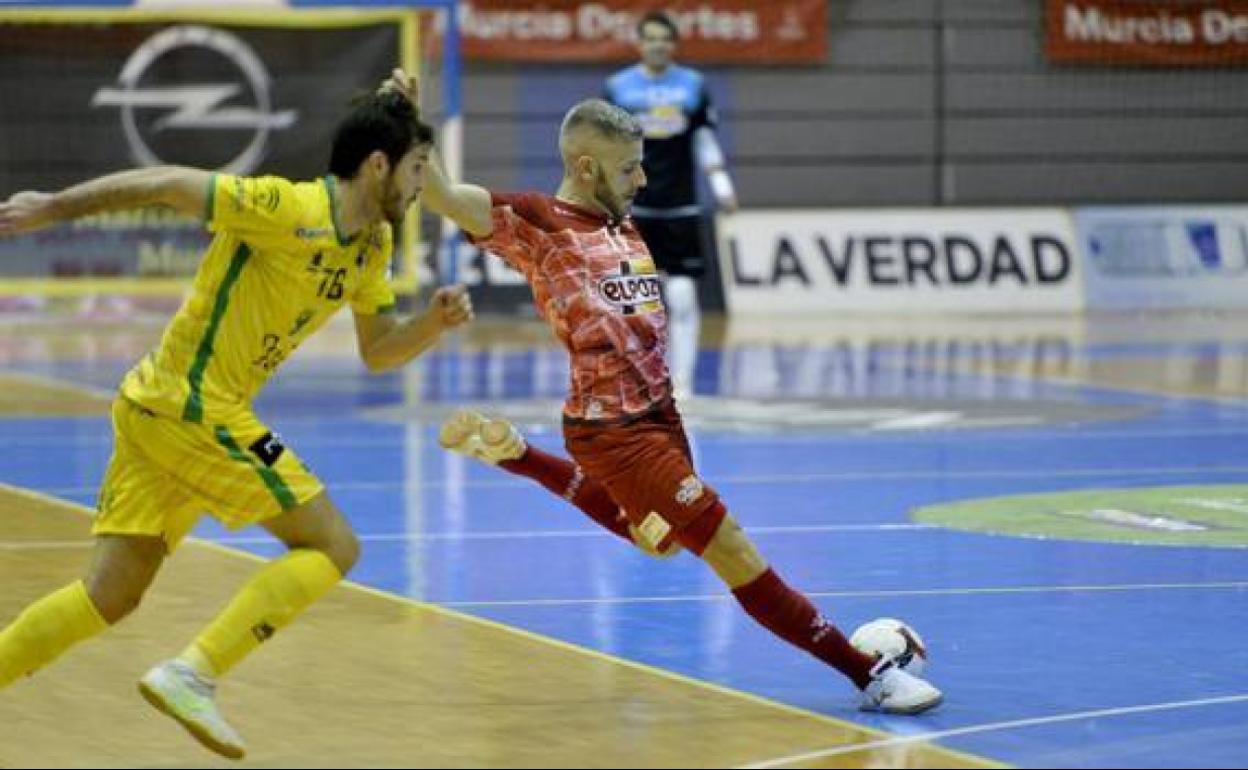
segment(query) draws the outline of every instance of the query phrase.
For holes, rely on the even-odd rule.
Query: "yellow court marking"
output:
[[[180,296],[188,292],[192,285],[191,279],[123,277],[78,277],[70,278],[48,277],[44,278],[7,278],[0,282],[0,296],[17,296],[76,297],[105,294],[116,294],[140,297],[157,297]]]
[[[999,763],[928,744],[892,746],[886,733],[444,608],[347,581],[239,670],[221,687],[222,706],[252,743],[248,763],[263,766],[393,764],[432,766],[730,766],[840,746],[844,749],[821,766],[1000,767]],[[176,653],[245,578],[236,560],[264,561],[259,557],[193,538],[167,564],[140,613],[0,697],[0,766],[64,765],[125,766],[203,761],[207,755],[172,725],[144,707],[133,694],[133,682],[150,663]],[[0,617],[11,618],[23,605],[80,574],[84,560],[79,549],[0,551]],[[84,517],[57,515],[87,508],[42,493],[0,484],[0,541],[86,539]],[[829,690],[850,692],[829,675]]]
[[[0,372],[0,417],[13,418],[72,416],[78,417],[107,415],[113,398],[112,392],[32,374],[13,372]]]

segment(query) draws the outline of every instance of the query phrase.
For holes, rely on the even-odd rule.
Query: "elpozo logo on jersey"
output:
[[[657,312],[662,309],[660,281],[652,258],[645,257],[620,261],[620,273],[603,278],[598,283],[597,288],[600,297],[613,306],[619,309],[626,315]]]
[[[170,156],[183,147],[217,151],[224,160],[196,161],[193,165],[208,165],[228,173],[247,174],[256,171],[264,157],[270,132],[292,127],[299,117],[296,110],[274,111],[270,89],[271,79],[262,61],[242,39],[227,30],[194,25],[183,25],[166,28],[144,41],[126,61],[115,85],[98,88],[91,101],[92,107],[119,107],[126,140],[135,161],[146,166],[175,162],[189,163],[188,159]],[[230,69],[240,72],[242,81],[171,84],[173,77],[160,78],[160,68],[220,73],[222,58]],[[249,99],[251,105],[227,104],[236,97]],[[204,141],[187,142],[187,130]],[[204,53],[217,61],[205,61]],[[177,130],[172,139],[164,135]]]

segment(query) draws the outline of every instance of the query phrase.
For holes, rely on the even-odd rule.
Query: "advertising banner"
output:
[[[80,18],[67,13],[0,12],[0,186],[0,198],[21,190],[57,190],[96,176],[138,166],[177,164],[242,174],[276,174],[298,180],[326,174],[333,129],[355,95],[374,87],[400,59],[403,24],[397,12],[341,16],[296,16],[273,11],[256,18],[168,13],[84,11]],[[208,237],[199,221],[155,209],[92,217],[24,237],[0,240],[0,276],[181,276],[193,273]]]
[[[1081,249],[1086,256],[1085,278],[1088,309],[1195,308],[1224,309],[1248,309],[1248,206],[1204,206],[1196,207],[1103,207],[1076,209],[1074,218]]]
[[[1047,0],[1046,49],[1048,59],[1053,62],[1120,65],[1193,66],[1248,65],[1248,0]]]
[[[635,27],[641,16],[660,7],[672,18],[679,30],[679,57],[682,61],[763,64],[822,64],[827,56],[827,0],[777,0],[763,4],[748,0],[675,0],[657,5],[647,0],[599,0],[593,3],[568,0],[467,0],[459,5],[463,54],[470,59],[543,62],[598,61],[624,61],[637,58]]]
[[[1082,309],[1082,272],[1069,213],[1061,209],[979,210],[972,209],[916,210],[859,211],[803,210],[740,213],[720,220],[720,253],[727,305],[731,314],[919,313],[1066,312]]]

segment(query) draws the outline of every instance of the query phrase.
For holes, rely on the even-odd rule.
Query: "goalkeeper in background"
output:
[[[646,14],[637,26],[641,61],[609,77],[605,86],[604,98],[636,115],[644,131],[643,166],[648,181],[635,200],[631,215],[662,275],[670,325],[669,362],[677,402],[693,395],[700,326],[697,280],[705,273],[707,256],[704,247],[704,213],[696,198],[696,176],[698,169],[705,173],[719,210],[730,213],[737,209],[736,194],[714,131],[718,121],[701,73],[673,62],[678,36],[676,25],[661,11]]]

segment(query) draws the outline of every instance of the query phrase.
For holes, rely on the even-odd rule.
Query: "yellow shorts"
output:
[[[161,536],[171,552],[205,511],[232,529],[267,520],[305,503],[324,491],[323,485],[279,439],[248,410],[224,424],[196,424],[160,416],[124,398],[116,398],[111,411],[114,430],[113,452],[100,490],[93,533]]]

